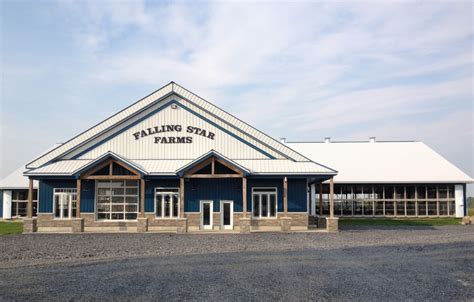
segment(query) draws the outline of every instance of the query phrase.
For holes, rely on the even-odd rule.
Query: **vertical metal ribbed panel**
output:
[[[269,153],[276,158],[288,157],[297,161],[307,161],[308,159],[284,145],[213,105],[178,85],[171,83],[159,90],[88,130],[48,153],[31,162],[28,167],[33,168],[38,167],[63,154],[69,153],[77,146],[81,144],[90,142],[94,144],[101,139],[105,139],[109,135],[123,127],[124,121],[128,122],[128,118],[147,108],[156,101],[169,95],[174,92],[186,98],[189,106],[195,106],[194,110],[203,112],[206,117],[219,123],[220,126],[237,134],[252,142],[260,148],[264,149]],[[78,154],[73,152],[70,156],[62,157],[66,159]]]
[[[262,159],[269,158],[256,147],[250,146],[241,141],[242,137],[235,134],[231,135],[229,130],[212,125],[207,121],[179,106],[175,109],[168,105],[167,107],[117,135],[111,139],[93,148],[93,149],[79,157],[79,159],[94,159],[109,151],[113,152],[129,159],[190,159],[198,157],[212,149],[230,158],[257,159]],[[143,130],[152,129],[156,126],[162,125],[180,125],[182,129],[179,133],[177,131],[158,133],[142,137],[136,139],[133,133],[139,133]],[[165,138],[174,137],[192,137],[192,143],[155,143],[155,137]],[[187,132],[187,126],[203,129],[214,134],[214,139],[211,139],[206,136]]]

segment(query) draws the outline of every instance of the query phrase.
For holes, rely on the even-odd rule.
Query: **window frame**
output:
[[[140,199],[141,190],[140,189],[140,181],[135,179],[123,179],[119,180],[109,179],[102,180],[95,180],[95,217],[96,221],[137,221],[139,213]],[[114,195],[117,196],[124,197],[124,202],[120,204],[124,205],[123,215],[125,216],[121,219],[99,218],[99,214],[108,213],[111,218],[113,213],[118,213],[111,210],[114,203],[112,201],[113,194],[109,195],[110,199],[109,204],[111,209],[107,212],[99,212],[98,205],[99,201],[99,183],[101,182],[105,183],[120,182],[118,181],[124,182],[123,188],[124,190],[124,195]],[[132,203],[126,202],[126,197],[131,197],[137,196],[136,208],[137,208],[136,212],[129,212],[125,211],[127,205],[135,205]],[[127,194],[125,190],[129,188],[137,188],[137,194],[135,195]],[[136,214],[136,219],[127,219],[125,214]],[[127,185],[127,181],[133,181],[137,183],[136,187]],[[110,185],[108,188],[113,191],[113,187]],[[100,195],[101,197],[106,195]]]
[[[178,219],[180,216],[180,202],[181,204],[180,195],[180,188],[178,187],[155,187],[154,190],[154,215],[155,219]],[[162,199],[161,204],[162,202],[161,208],[162,206],[162,215],[160,216],[157,215],[157,197],[158,193],[171,194],[177,194],[178,206],[177,215],[173,216],[174,212],[173,207],[171,204],[170,211],[170,216],[166,217],[165,215],[164,217],[164,199]],[[167,190],[169,191],[158,192],[158,190]],[[174,192],[170,190],[177,190],[177,192]]]
[[[255,219],[277,219],[278,217],[278,188],[276,187],[252,187],[251,195],[252,201],[251,217]],[[262,200],[261,196],[264,195],[270,196],[272,194],[276,195],[275,196],[275,216],[270,216],[271,211],[269,207],[267,205],[267,216],[262,216]],[[260,195],[259,196],[259,216],[255,216],[254,213],[254,202],[255,204],[254,198],[254,194]],[[266,190],[268,191],[254,192],[255,189],[260,190]],[[267,204],[271,200],[268,196]]]
[[[53,188],[53,215],[54,219],[63,220],[70,220],[77,217],[77,188],[73,187],[66,187],[64,188]],[[71,201],[69,205],[68,203],[68,217],[61,217],[62,210],[61,212],[60,210],[60,217],[56,217],[56,198],[57,194],[58,196],[63,195],[69,195],[76,196],[75,203],[76,201],[76,215],[73,215],[73,209],[74,209],[73,205],[74,199],[71,199]],[[57,190],[67,190],[71,192],[57,192]],[[70,209],[69,208],[70,205]]]

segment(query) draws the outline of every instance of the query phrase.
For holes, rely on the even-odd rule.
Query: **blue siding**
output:
[[[53,198],[54,188],[76,188],[76,180],[39,180],[39,204],[38,213],[53,213]]]
[[[307,212],[307,188],[306,179],[288,179],[288,212]]]
[[[220,200],[234,200],[234,212],[242,212],[242,180],[239,178],[230,178],[228,179],[191,179],[185,182],[185,212],[199,212],[200,208],[200,200],[213,200],[213,210],[217,212],[220,211]]]
[[[279,212],[283,212],[284,207],[283,206],[283,178],[279,179],[248,179],[247,186],[247,211],[250,212],[252,211],[252,188],[257,187],[277,187],[277,195],[278,203],[277,207]]]
[[[156,187],[162,187],[167,188],[165,187],[174,188],[179,188],[180,184],[179,183],[179,179],[162,179],[160,180],[147,180],[145,183],[145,212],[153,212],[155,211],[154,200],[154,192]]]
[[[0,190],[0,217],[3,217],[3,190]]]
[[[307,192],[306,179],[288,179],[288,212],[307,212]],[[247,208],[249,212],[252,211],[252,188],[257,187],[277,187],[278,212],[284,212],[283,199],[283,178],[280,179],[248,179],[247,190]]]
[[[95,211],[95,181],[93,180],[82,180],[81,183],[81,213],[94,213]]]

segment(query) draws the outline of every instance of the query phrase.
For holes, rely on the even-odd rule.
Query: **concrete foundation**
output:
[[[84,232],[84,219],[82,218],[76,218],[72,219],[72,225],[71,231],[74,233]]]
[[[145,217],[140,217],[138,218],[137,219],[137,232],[147,232],[148,230],[148,219]]]
[[[24,218],[23,221],[23,233],[32,233],[37,231],[37,219],[35,218]]]
[[[240,218],[240,233],[248,234],[250,233],[251,219],[249,218]]]
[[[187,218],[181,218],[177,219],[177,230],[176,228],[177,233],[186,233],[187,231]]]
[[[286,232],[287,233],[291,231],[291,224],[292,218],[290,217],[282,217],[280,218],[281,230],[282,232]]]
[[[326,228],[328,232],[338,232],[339,230],[338,226],[338,222],[339,218],[337,217],[332,217],[334,218],[327,217],[326,220]]]

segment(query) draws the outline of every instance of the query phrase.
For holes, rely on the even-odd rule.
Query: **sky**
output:
[[[473,43],[473,5],[471,1],[375,1],[371,2],[353,1],[338,2],[274,1],[97,1],[15,1],[1,0],[0,50],[1,54],[0,113],[0,178],[5,176],[55,144],[67,140],[169,82],[174,81],[275,138],[286,137],[288,141],[320,141],[329,136],[334,140],[366,140],[373,135],[379,140],[415,140],[424,142],[471,176],[474,176]]]

